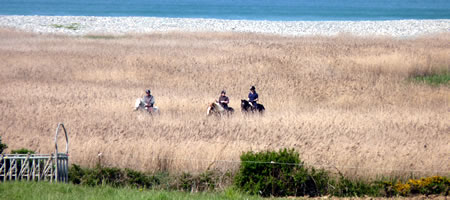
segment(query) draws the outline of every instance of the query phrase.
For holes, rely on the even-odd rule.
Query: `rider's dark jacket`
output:
[[[226,103],[222,103],[220,102],[225,101],[229,102],[229,98],[226,96],[220,96],[219,99],[219,103],[226,109],[228,109],[228,104]]]
[[[255,91],[255,93],[251,93],[251,91],[248,96],[250,102],[254,102],[257,98],[258,100],[258,95]]]

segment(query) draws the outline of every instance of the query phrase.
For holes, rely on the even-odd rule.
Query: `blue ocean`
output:
[[[450,0],[0,0],[0,15],[28,15],[69,16],[137,16],[183,18],[204,18],[227,19],[264,20],[279,21],[290,21],[303,20],[314,21],[337,20],[387,20],[410,19],[450,19]]]

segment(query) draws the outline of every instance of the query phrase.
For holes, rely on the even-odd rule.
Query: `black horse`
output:
[[[262,104],[258,104],[258,102],[255,109],[252,105],[251,105],[249,101],[242,99],[241,102],[241,111],[244,112],[258,112],[262,114],[265,110],[264,106]]]

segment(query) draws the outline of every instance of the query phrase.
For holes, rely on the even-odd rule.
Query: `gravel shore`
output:
[[[319,35],[334,35],[342,33],[346,33],[363,36],[374,36],[411,37],[430,34],[446,32],[450,32],[450,20],[446,19],[438,20],[401,20],[379,21],[265,21],[243,20],[202,19],[184,18],[167,18],[145,17],[102,17],[80,16],[8,16],[0,16],[0,27],[13,28],[21,30],[39,33],[47,33],[77,35],[98,34],[117,35],[141,33],[168,32],[180,31],[195,32],[245,32],[271,34],[290,36]]]

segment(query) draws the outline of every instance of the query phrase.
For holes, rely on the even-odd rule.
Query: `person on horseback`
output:
[[[143,101],[145,105],[145,108],[150,111],[153,111],[154,103],[155,105],[155,100],[153,96],[152,94],[151,96],[151,90],[149,89],[144,92],[146,92],[146,96],[143,97]]]
[[[254,85],[250,88],[250,92],[248,96],[248,99],[251,104],[254,110],[255,109],[257,108],[258,94],[255,90],[256,90]]]
[[[222,89],[221,94],[218,101],[220,104],[224,109],[229,111],[231,109],[228,106],[229,102],[229,98],[226,96],[226,92],[227,91],[223,90]]]

